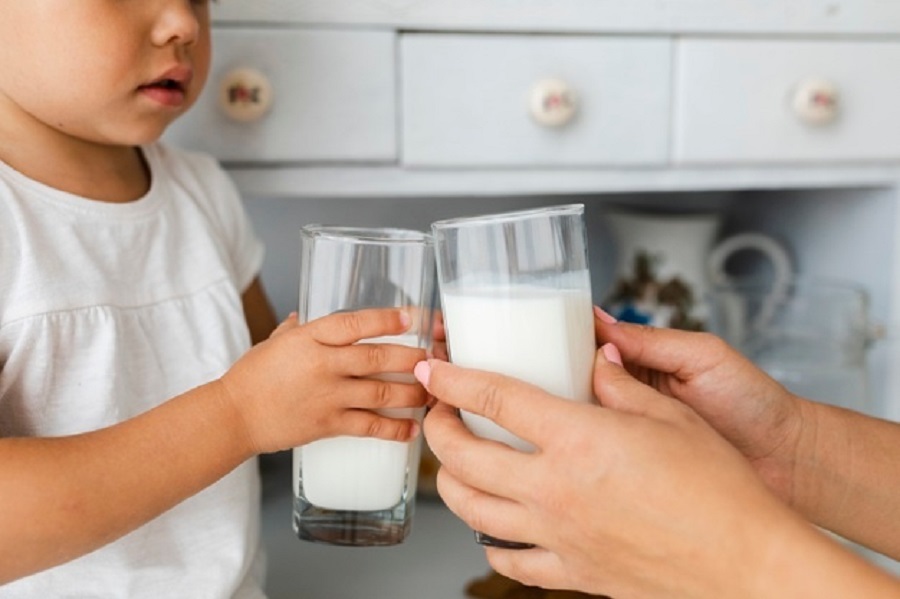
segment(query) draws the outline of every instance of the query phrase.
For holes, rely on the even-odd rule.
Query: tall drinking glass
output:
[[[394,545],[403,541],[411,530],[422,436],[410,442],[401,442],[344,436],[316,441],[293,450],[294,499],[293,526],[300,539],[335,545],[354,546]],[[405,307],[413,317],[413,324],[405,335],[367,339],[361,342],[397,344],[428,349],[431,341],[434,294],[434,250],[431,237],[424,232],[395,229],[357,228],[311,225],[301,228],[301,271],[299,301],[299,321],[303,323],[336,312],[366,308]],[[422,420],[424,408],[397,408],[378,410],[384,415]],[[416,382],[411,373],[397,373],[384,376],[388,380]]]
[[[568,205],[433,222],[441,301],[450,361],[458,365],[497,372],[532,383],[555,395],[581,402],[593,402],[592,371],[595,347],[591,290],[583,204]],[[503,442],[521,451],[533,451],[532,445],[483,417],[463,411],[461,417],[469,429],[478,436]],[[496,539],[476,531],[476,540],[483,545],[523,548],[529,545]]]

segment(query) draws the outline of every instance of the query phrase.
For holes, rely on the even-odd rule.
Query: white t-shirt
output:
[[[153,179],[146,197],[124,204],[95,202],[42,185],[0,162],[0,436],[59,436],[97,429],[133,417],[185,391],[218,377],[251,345],[240,298],[260,269],[264,251],[246,216],[235,187],[213,159],[156,144],[143,149]],[[256,460],[250,460],[208,488],[110,545],[61,566],[0,586],[0,598],[186,598],[261,598],[264,563],[260,542],[260,486]]]

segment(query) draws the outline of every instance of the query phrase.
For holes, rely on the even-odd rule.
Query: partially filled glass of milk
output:
[[[293,526],[298,537],[305,540],[343,546],[369,546],[392,545],[402,542],[410,533],[414,507],[421,441],[421,436],[409,443],[357,437],[337,437],[316,441],[293,450],[294,507]],[[301,229],[301,259],[299,319],[303,323],[335,312],[380,307],[403,307],[413,315],[413,325],[405,335],[367,339],[361,343],[389,343],[430,349],[435,297],[434,272],[434,250],[431,236],[423,232],[408,230],[309,225]],[[384,415],[422,420],[424,408],[382,409]],[[411,372],[385,375],[387,379],[415,383]]]
[[[582,203],[489,215],[438,221],[433,224],[441,302],[450,360],[458,365],[497,372],[532,383],[551,393],[574,401],[593,402],[592,371],[595,349],[590,274]],[[463,411],[461,417],[469,429],[478,436],[502,442],[521,451],[534,450],[530,444],[483,417]],[[520,548],[528,545],[498,539],[476,532],[476,539],[480,544]]]

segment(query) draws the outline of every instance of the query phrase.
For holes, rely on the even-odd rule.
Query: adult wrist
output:
[[[847,440],[840,428],[833,425],[823,404],[797,397],[800,416],[793,462],[792,507],[813,523],[827,527],[827,513],[836,493],[840,492],[841,482],[835,479],[834,473],[841,471],[839,462],[847,457],[846,445]]]

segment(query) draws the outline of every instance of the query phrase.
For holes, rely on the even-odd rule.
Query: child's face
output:
[[[96,143],[114,145],[136,145],[156,140],[170,123],[192,105],[203,87],[209,70],[210,53],[208,0],[0,0],[0,119],[19,119],[26,131],[43,128],[45,132],[60,133]]]

